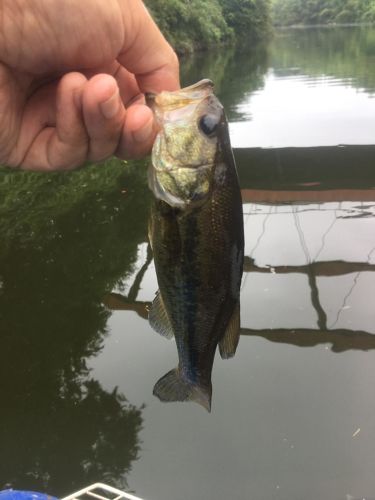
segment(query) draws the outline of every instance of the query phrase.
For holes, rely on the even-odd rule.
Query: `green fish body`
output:
[[[149,320],[152,327],[164,336],[175,338],[179,360],[178,367],[170,371],[155,384],[154,393],[161,401],[196,401],[210,411],[212,394],[211,375],[217,345],[223,358],[233,357],[238,343],[240,323],[240,288],[242,273],[244,245],[242,204],[236,169],[230,145],[226,119],[221,105],[212,92],[212,83],[205,80],[193,86],[174,93],[163,93],[155,99],[157,112],[168,123],[161,121],[162,127],[153,150],[153,160],[149,174],[149,182],[155,196],[150,221],[149,235],[154,257],[159,289],[149,314]],[[171,104],[167,99],[171,97],[177,99]],[[177,98],[183,94],[182,106]],[[183,110],[190,106],[190,114]],[[177,106],[177,118],[173,106]],[[193,93],[191,101],[187,98]]]

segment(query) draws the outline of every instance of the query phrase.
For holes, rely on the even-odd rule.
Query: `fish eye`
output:
[[[213,136],[217,129],[220,119],[216,116],[211,114],[207,114],[202,116],[199,121],[199,127],[202,132],[207,136],[209,137]]]

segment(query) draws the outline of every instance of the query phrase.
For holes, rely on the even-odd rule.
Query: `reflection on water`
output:
[[[212,80],[215,85],[215,93],[223,105],[229,121],[240,120],[242,115],[238,107],[243,101],[245,97],[251,94],[264,86],[264,76],[268,67],[268,47],[264,44],[259,44],[256,50],[248,52],[244,52],[230,48],[209,54],[197,54],[188,59],[181,60],[181,81],[184,86],[191,84],[201,79],[202,75]],[[233,143],[233,135],[231,139]]]
[[[339,80],[323,77],[318,80],[307,77],[290,77],[286,80],[278,77],[270,69],[263,91],[252,95],[238,106],[237,110],[242,116],[241,122],[235,122],[231,124],[231,133],[237,138],[233,143],[237,147],[259,146],[263,147],[304,146],[346,144],[371,144],[374,139],[375,100],[354,88]],[[288,127],[284,125],[287,116]]]
[[[291,190],[290,175],[295,163],[284,161],[279,190],[275,184],[276,175],[270,175],[272,190],[266,190],[266,176],[261,190],[248,190],[247,184],[254,185],[249,174],[241,176],[246,240],[244,274],[241,296],[242,308],[242,334],[262,335],[266,338],[281,340],[302,346],[333,342],[337,351],[350,348],[367,349],[375,346],[374,338],[370,335],[375,333],[374,313],[363,301],[363,297],[370,297],[375,290],[375,191],[367,186],[372,180],[361,177],[361,189],[344,190],[340,189],[345,180],[345,175],[337,182],[336,190],[332,188],[332,171],[328,190],[324,178],[320,184],[305,182]],[[114,310],[134,310],[145,318],[148,301],[138,301],[137,296],[142,287],[142,280],[147,278],[151,261],[149,252],[127,295],[110,294],[105,301]],[[310,161],[314,163],[314,154],[321,158],[323,153],[318,149],[309,149]],[[236,151],[240,156],[240,174],[243,170],[246,151]],[[282,189],[289,177],[288,191]],[[275,164],[274,169],[280,174],[280,164]],[[360,158],[362,149],[358,148],[354,151]],[[250,160],[254,154],[253,150],[247,150]],[[334,149],[330,150],[324,154],[334,155]],[[353,198],[358,201],[346,201],[345,197]],[[341,148],[337,148],[337,154],[341,155]],[[365,173],[366,162],[361,165]],[[364,148],[364,160],[368,149]],[[286,295],[283,290],[291,291]]]
[[[229,118],[233,147],[257,147],[316,146],[346,144],[372,144],[374,140],[375,92],[375,28],[348,27],[344,28],[318,28],[277,31],[270,45],[259,47],[253,54],[241,51],[228,57],[211,57],[211,63],[205,66],[206,74],[216,83],[218,96],[224,104]],[[197,75],[188,62],[182,67],[189,76],[186,80]],[[202,68],[203,61],[193,61],[198,71]]]
[[[242,333],[236,358],[230,363],[215,363],[213,372],[214,404],[210,416],[194,405],[163,405],[151,395],[154,383],[176,360],[175,346],[156,335],[147,323],[147,308],[157,288],[154,266],[147,242],[148,195],[144,165],[125,166],[120,162],[56,176],[0,171],[0,327],[1,339],[0,362],[0,487],[10,482],[14,487],[35,489],[61,496],[97,479],[135,490],[138,496],[154,500],[233,498],[305,500],[373,497],[375,492],[374,459],[375,422],[374,418],[375,336],[373,299],[375,290],[375,176],[373,170],[374,146],[290,148],[250,148],[254,130],[248,129],[246,148],[236,150],[244,204],[246,235],[246,255],[242,293]],[[248,109],[270,82],[283,86],[287,80],[307,88],[348,93],[370,101],[374,92],[373,28],[286,32],[275,38],[274,44],[249,55],[229,51],[184,63],[185,83],[207,76],[215,81],[232,123],[256,123],[255,107]],[[359,122],[352,121],[353,138],[360,129],[367,138],[366,116]],[[321,122],[332,145],[336,123],[329,129]],[[294,117],[284,108],[284,123],[290,125]],[[291,145],[296,147],[300,135],[295,131]],[[243,140],[234,134],[235,143]]]
[[[373,229],[375,212],[373,203],[363,203],[364,217],[359,216],[360,212],[356,203],[329,202],[320,204],[288,205],[245,205],[247,235],[253,235],[248,240],[248,257],[245,267],[247,272],[242,296],[248,297],[250,307],[245,309],[243,321],[247,328],[247,332],[275,339],[279,330],[284,341],[288,341],[287,329],[291,329],[288,342],[300,345],[313,345],[319,342],[314,335],[318,330],[320,342],[333,342],[336,350],[351,348],[367,349],[374,347],[374,337],[368,334],[375,334],[374,313],[363,301],[363,297],[371,297],[375,290],[375,240]],[[351,218],[355,211],[359,218]],[[288,289],[288,296],[281,292]],[[342,347],[339,338],[342,333]],[[354,232],[357,239],[353,243]],[[346,338],[350,333],[350,343]],[[271,311],[266,317],[265,311]],[[356,339],[354,333],[360,334]]]
[[[360,93],[364,92],[370,96],[374,95],[375,89],[375,74],[371,67],[375,58],[375,31],[373,27],[347,26],[349,27],[323,28],[314,28],[303,30],[284,30],[277,32],[276,42],[270,48],[270,66],[274,68],[277,75],[281,77],[289,76],[291,69],[294,76],[306,75],[317,82],[325,79],[331,80],[334,85],[350,86],[356,88]]]
[[[341,163],[342,148],[311,148],[299,151],[294,159],[295,150],[273,151],[271,157],[266,150],[237,150],[243,199],[246,241],[244,275],[241,293],[241,339],[233,368],[225,363],[216,363],[214,370],[214,403],[209,422],[205,421],[188,405],[165,408],[152,398],[151,391],[155,378],[163,374],[175,357],[174,342],[168,345],[148,328],[145,311],[157,288],[154,269],[146,241],[139,245],[137,265],[121,289],[106,297],[106,302],[114,311],[110,322],[114,343],[108,342],[102,356],[92,363],[95,372],[109,386],[133,370],[120,368],[119,346],[132,345],[138,359],[148,368],[141,380],[121,383],[137,402],[146,401],[144,442],[146,448],[131,475],[139,490],[157,498],[175,498],[179,491],[189,492],[190,485],[180,470],[189,470],[200,488],[199,498],[221,498],[223,491],[239,499],[255,489],[254,498],[345,498],[346,494],[362,491],[373,491],[372,467],[364,464],[364,457],[371,462],[374,453],[366,438],[375,432],[370,415],[374,408],[372,397],[373,375],[372,365],[375,342],[374,311],[370,303],[375,291],[375,192],[372,188],[375,177],[369,166],[370,148],[346,149],[347,158],[355,158],[356,162]],[[354,164],[361,177],[352,189],[347,188]],[[267,165],[267,174],[262,179],[253,164],[255,155],[259,165]],[[233,464],[224,480],[217,471],[228,466],[228,456]],[[296,173],[296,164],[301,169],[300,157],[305,157],[305,170]],[[296,475],[301,460],[306,464],[307,470]],[[159,472],[149,473],[157,459]],[[160,474],[169,480],[161,486],[158,480]],[[109,362],[119,367],[108,374]],[[331,470],[337,479],[330,484]],[[309,168],[317,163],[321,169]],[[223,442],[223,430],[228,434]]]
[[[332,342],[336,351],[349,348],[368,349],[374,346],[373,337],[369,334],[375,333],[374,312],[362,298],[371,296],[374,291],[375,249],[374,225],[375,199],[373,165],[374,148],[370,147],[286,149],[280,151],[244,150],[237,151],[242,181],[245,218],[246,235],[245,268],[242,297],[247,297],[251,307],[245,308],[243,322],[247,332],[299,345],[315,345],[319,342]],[[251,162],[256,156],[258,164],[264,166],[262,177],[253,169],[246,168],[246,161]],[[283,295],[282,290],[291,292]],[[360,334],[354,338],[353,332]],[[319,337],[314,336],[319,330]]]
[[[103,389],[102,384],[90,374],[86,360],[99,353],[108,334],[107,323],[110,313],[102,304],[103,295],[129,273],[136,258],[136,245],[145,238],[143,219],[147,218],[147,197],[137,201],[140,192],[146,191],[144,177],[134,172],[119,183],[119,167],[115,167],[103,176],[98,176],[98,169],[94,170],[90,179],[77,171],[73,185],[72,178],[65,175],[57,176],[26,175],[27,183],[21,182],[16,173],[3,174],[1,212],[2,246],[0,256],[0,323],[1,339],[0,362],[0,396],[2,403],[0,422],[0,489],[7,484],[17,488],[54,491],[56,495],[63,495],[101,479],[126,488],[126,478],[134,460],[138,458],[140,448],[138,434],[142,426],[142,406],[129,403],[120,391]],[[139,208],[136,222],[126,215],[130,206]],[[33,200],[34,211],[28,212],[31,195],[39,196]],[[49,186],[53,179],[55,190],[51,194]]]

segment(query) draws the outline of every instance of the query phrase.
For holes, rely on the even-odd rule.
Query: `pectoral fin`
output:
[[[153,394],[158,397],[161,402],[178,402],[193,401],[201,405],[209,412],[211,411],[211,396],[212,390],[211,385],[208,387],[194,384],[187,381],[182,377],[178,368],[177,368],[170,371],[160,379],[157,382],[154,387]]]
[[[165,337],[169,339],[172,339],[174,335],[172,327],[168,316],[164,306],[163,300],[161,296],[160,291],[158,291],[152,304],[149,313],[149,322],[151,326],[156,332]]]
[[[223,337],[219,343],[219,351],[222,359],[228,359],[234,356],[236,351],[239,340],[240,330],[240,306],[238,301],[235,307],[228,325]]]

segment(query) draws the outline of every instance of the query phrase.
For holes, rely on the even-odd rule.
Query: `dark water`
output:
[[[272,43],[253,52],[228,50],[183,61],[184,83],[211,76],[228,113],[239,168],[244,204],[246,255],[242,294],[242,335],[236,357],[229,361],[216,360],[213,372],[213,403],[211,415],[195,404],[162,404],[152,396],[152,387],[159,377],[177,364],[176,346],[153,332],[145,318],[147,304],[153,299],[157,286],[147,242],[147,222],[150,199],[143,164],[125,165],[116,161],[67,175],[44,175],[2,172],[0,187],[0,340],[0,486],[37,489],[61,496],[98,480],[134,491],[139,497],[155,500],[242,498],[293,500],[375,498],[375,272],[375,185],[374,156],[375,28],[336,28],[278,32]]]

